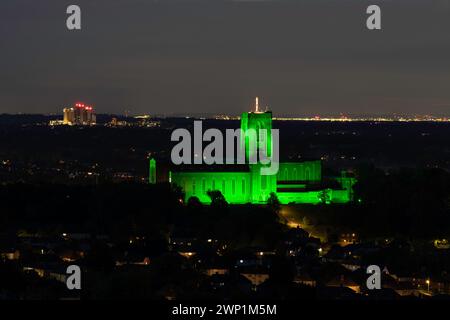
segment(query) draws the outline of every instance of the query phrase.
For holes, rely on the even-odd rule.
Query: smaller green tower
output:
[[[150,158],[149,163],[149,184],[156,184],[156,161],[154,158]]]

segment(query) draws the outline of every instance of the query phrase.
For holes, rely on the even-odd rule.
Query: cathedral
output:
[[[166,174],[158,174],[155,159],[150,159],[149,168],[149,182],[154,183],[165,180],[182,188],[186,201],[191,197],[196,197],[203,203],[207,204],[211,202],[208,191],[220,191],[224,196],[227,202],[231,204],[261,204],[266,203],[271,193],[276,195],[281,204],[299,203],[303,204],[336,203],[346,203],[353,200],[353,186],[357,180],[349,174],[342,171],[341,176],[332,178],[333,183],[323,181],[321,160],[288,162],[280,161],[277,173],[272,175],[261,175],[262,164],[257,163],[253,164],[248,161],[255,149],[248,147],[252,142],[246,134],[240,138],[245,152],[246,164],[200,165],[187,165],[171,166]],[[267,145],[265,150],[271,151],[272,138],[270,133],[272,128],[272,111],[261,112],[258,108],[257,99],[255,111],[243,113],[241,117],[241,128],[243,133],[250,129],[265,129],[269,133],[265,141]],[[260,140],[255,143],[259,148]]]

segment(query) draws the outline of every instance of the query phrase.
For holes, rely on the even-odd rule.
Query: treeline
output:
[[[418,237],[437,237],[450,235],[450,173],[441,169],[401,169],[386,173],[373,167],[367,167],[359,170],[359,182],[355,187],[356,197],[362,201],[362,209],[366,214],[369,225],[379,226],[392,233],[398,233]]]
[[[19,184],[0,185],[0,210],[1,228],[5,231],[9,229],[22,229],[32,232],[53,233],[57,231],[66,232],[86,232],[96,234],[107,234],[112,235],[149,233],[155,230],[167,230],[166,226],[172,223],[178,211],[183,210],[180,201],[182,196],[181,192],[167,184],[157,186],[133,183],[91,185],[87,186],[44,184]]]
[[[361,236],[374,237],[403,237],[413,239],[432,239],[450,237],[450,173],[441,169],[403,169],[393,170],[388,173],[372,166],[364,166],[357,171],[358,181],[354,187],[355,195],[355,202],[349,205],[327,206],[304,206],[302,211],[307,212],[313,224],[328,225],[349,231],[357,231]]]
[[[80,186],[76,185],[35,184],[9,184],[0,186],[0,232],[15,232],[23,230],[29,233],[37,233],[50,236],[74,232],[90,233],[94,235],[107,235],[119,241],[127,239],[131,236],[145,236],[150,239],[167,239],[169,235],[180,237],[191,237],[203,239],[213,238],[225,241],[234,247],[272,244],[282,237],[283,225],[279,223],[277,213],[270,208],[249,205],[239,206],[229,206],[226,202],[205,206],[194,199],[185,204],[182,200],[184,196],[179,188],[165,184],[151,185],[136,183],[126,183],[114,184],[105,184]]]
[[[0,231],[24,229],[33,232],[85,232],[121,237],[132,235],[158,235],[165,237],[170,234],[185,235],[190,237],[217,238],[232,242],[236,245],[274,243],[283,231],[275,209],[269,206],[229,206],[219,195],[212,206],[205,206],[193,199],[184,204],[182,191],[167,184],[151,185],[135,183],[103,184],[88,186],[74,186],[47,184],[34,185],[28,184],[9,184],[0,186]],[[351,205],[329,206],[302,206],[302,211],[316,224],[328,225],[332,227],[358,231],[362,236],[402,236],[414,238],[441,238],[450,236],[450,173],[439,169],[401,169],[387,173],[373,167],[368,166],[357,170],[358,182],[354,187],[356,201]]]

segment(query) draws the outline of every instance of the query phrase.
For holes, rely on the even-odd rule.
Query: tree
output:
[[[292,282],[296,274],[295,265],[290,260],[285,257],[276,256],[273,259],[271,267],[269,273],[271,280],[277,283],[282,283],[287,284]]]
[[[197,209],[202,208],[202,205],[198,197],[194,196],[192,196],[188,199],[187,203],[187,207],[191,209]]]
[[[329,204],[331,200],[330,198],[330,194],[328,189],[319,192],[318,197],[321,203],[324,204]]]
[[[221,192],[217,190],[212,190],[214,191],[208,191],[207,194],[210,197],[211,201],[211,206],[215,208],[225,208],[229,205],[228,204],[225,198]]]
[[[115,261],[112,253],[110,248],[104,243],[97,241],[95,241],[92,245],[91,249],[86,256],[84,260],[87,266],[93,270],[101,272],[108,273],[114,270],[115,265]]]
[[[279,213],[279,212],[281,208],[281,204],[277,196],[274,192],[271,192],[267,201],[267,205],[268,205],[270,209],[277,213]]]

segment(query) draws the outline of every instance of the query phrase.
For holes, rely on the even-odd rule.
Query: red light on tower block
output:
[[[93,107],[89,105],[85,105],[84,103],[75,103],[75,107],[80,108],[82,108],[86,110],[91,111],[93,110]]]
[[[74,113],[72,121],[67,121],[73,124],[84,125],[88,125],[95,124],[96,120],[96,118],[93,107],[89,105],[79,102],[75,103],[74,102],[74,106],[72,109]]]

